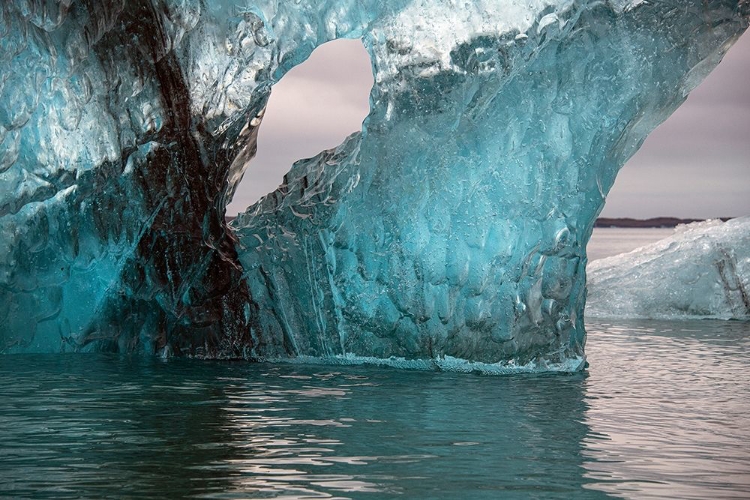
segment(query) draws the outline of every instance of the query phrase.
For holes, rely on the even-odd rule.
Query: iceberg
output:
[[[640,0],[476,0],[459,3],[452,0],[295,0],[155,0],[70,2],[5,2],[0,9],[0,348],[4,352],[117,351],[205,357],[465,360],[497,366],[567,366],[584,355],[585,246],[618,171],[653,128],[670,115],[718,62],[749,24],[750,4],[745,0],[644,1]],[[361,38],[370,55],[375,79],[368,119],[342,146],[294,165],[282,185],[228,226],[224,209],[255,155],[257,134],[273,84],[324,42],[339,38]]]
[[[750,216],[723,222],[716,220],[678,226],[674,235],[652,244],[627,253],[594,261],[588,265],[588,288],[589,292],[586,315],[592,317],[666,319],[701,318],[750,320]]]

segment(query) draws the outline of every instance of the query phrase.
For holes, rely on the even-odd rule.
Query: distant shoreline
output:
[[[684,219],[672,217],[657,217],[646,219],[620,218],[600,218],[596,220],[594,227],[599,228],[673,228],[680,224],[686,224],[703,221],[707,219]],[[725,221],[729,220],[733,217],[722,217],[716,218]]]
[[[594,227],[599,228],[673,228],[680,224],[686,224],[703,221],[707,219],[684,219],[672,217],[657,217],[646,219],[620,218],[600,218],[596,220]],[[226,222],[232,222],[236,217],[234,216],[225,216]],[[719,217],[720,220],[725,221],[729,220],[733,217]]]

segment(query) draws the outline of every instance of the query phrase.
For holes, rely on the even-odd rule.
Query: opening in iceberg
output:
[[[315,49],[309,58],[286,74],[273,88],[258,135],[258,151],[248,167],[247,175],[236,190],[234,197],[227,209],[227,215],[236,215],[279,186],[292,163],[302,158],[309,158],[324,150],[333,148],[342,143],[348,135],[361,129],[361,125],[369,111],[369,96],[373,81],[370,58],[361,41],[340,39],[323,44]]]

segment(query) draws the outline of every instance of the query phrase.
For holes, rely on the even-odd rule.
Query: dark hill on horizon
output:
[[[680,224],[687,224],[695,222],[700,222],[708,219],[686,219],[671,217],[657,217],[646,219],[620,218],[598,218],[594,226],[598,228],[606,227],[629,228],[668,228],[675,227]],[[729,220],[733,217],[720,217],[719,219],[723,221]]]

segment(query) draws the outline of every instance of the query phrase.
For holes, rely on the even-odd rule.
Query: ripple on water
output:
[[[279,498],[379,498],[400,495],[406,498],[650,498],[746,497],[750,490],[749,443],[750,387],[749,324],[736,322],[618,322],[591,322],[587,347],[590,369],[586,374],[488,376],[469,374],[410,371],[364,366],[281,365],[144,359],[103,355],[24,355],[0,357],[0,496],[50,498],[108,497]]]

